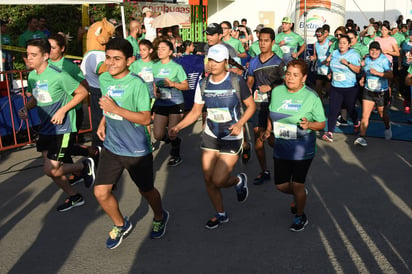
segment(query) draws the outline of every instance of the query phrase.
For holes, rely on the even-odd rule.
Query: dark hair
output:
[[[26,19],[27,25],[29,22],[30,24],[33,19],[37,19],[38,21],[38,17],[36,16],[28,16]]]
[[[227,25],[229,29],[232,29],[232,24],[228,21],[222,21],[220,24],[220,25],[225,24]]]
[[[128,41],[125,39],[116,37],[111,39],[110,39],[106,45],[106,51],[109,50],[117,50],[122,51],[126,58],[127,59],[131,57],[133,57],[133,48],[129,41]]]
[[[61,48],[65,48],[64,49],[63,53],[66,52],[68,44],[67,40],[65,39],[67,38],[62,35],[57,33],[58,34],[53,34],[47,39],[51,39],[55,41],[56,41],[57,45]]]
[[[294,59],[287,64],[287,69],[292,66],[293,67],[298,67],[303,75],[303,76],[307,75],[308,71],[308,68],[306,62],[302,59]]]
[[[383,22],[381,27],[384,27],[388,29],[389,30],[391,30],[389,22],[385,21]]]
[[[275,33],[273,29],[268,27],[264,27],[266,28],[262,28],[260,31],[260,36],[263,33],[269,34],[271,39],[271,41],[275,40]]]
[[[351,33],[352,34],[356,37],[358,36],[358,34],[356,30],[354,29],[350,29],[352,30],[347,31],[347,34]]]
[[[185,52],[188,46],[192,45],[194,43],[190,40],[185,40],[182,44],[182,48],[183,52]]]
[[[348,42],[349,45],[351,42],[351,40],[347,34],[342,34],[338,40],[340,41],[342,39],[346,39]]]
[[[164,43],[168,46],[170,50],[174,51],[174,48],[173,43],[168,40],[161,40],[159,43],[160,46],[160,43]]]
[[[143,45],[147,46],[149,49],[153,49],[153,45],[151,41],[146,39],[141,39],[143,40],[140,40],[138,44],[140,45],[138,46]]]
[[[242,23],[243,21],[247,22],[247,19],[246,18],[242,18],[241,21]]]
[[[324,31],[326,31],[330,32],[330,26],[328,24],[324,24],[322,27]]]
[[[44,38],[39,38],[37,39],[32,39],[27,41],[26,46],[34,46],[39,48],[41,53],[43,54],[46,53],[50,54],[51,46],[48,40]]]

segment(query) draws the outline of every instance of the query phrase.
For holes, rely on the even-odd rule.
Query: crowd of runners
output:
[[[271,169],[277,190],[292,196],[291,211],[294,215],[290,230],[302,231],[309,222],[304,210],[308,191],[304,183],[316,150],[317,131],[322,140],[333,143],[335,127],[348,125],[350,120],[356,134],[354,145],[367,146],[366,134],[371,113],[376,110],[383,121],[384,137],[389,140],[392,136],[388,109],[394,96],[402,96],[404,101],[404,113],[410,113],[412,74],[412,22],[403,23],[403,17],[394,22],[371,20],[362,32],[352,20],[337,28],[331,36],[329,25],[320,26],[315,33],[317,40],[307,58],[303,55],[307,50],[305,40],[293,30],[291,17],[284,17],[278,35],[272,28],[259,24],[252,33],[245,19],[231,23],[227,21],[209,24],[204,33],[207,43],[201,48],[190,41],[180,41],[172,29],[157,37],[151,26],[152,10],[144,9],[144,27],[147,33],[144,38],[141,22],[134,20],[129,23],[129,37],[113,37],[106,45],[105,53],[87,53],[80,68],[63,57],[68,43],[61,34],[25,40],[27,51],[26,65],[33,70],[28,76],[28,90],[34,95],[19,113],[22,118],[27,118],[28,111],[37,106],[41,120],[37,150],[43,154],[45,173],[69,196],[57,211],[65,211],[84,204],[83,196],[72,187],[81,180],[89,187],[93,186],[96,199],[114,224],[106,243],[107,248],[116,248],[132,228],[132,224],[121,212],[113,191],[124,169],[128,171],[142,196],[147,200],[154,214],[151,238],[161,238],[166,231],[169,213],[163,206],[161,197],[154,185],[153,156],[155,140],[170,144],[170,155],[167,165],[171,168],[185,163],[180,152],[185,149],[181,131],[202,117],[203,131],[200,137],[201,165],[208,195],[215,213],[206,223],[205,228],[214,229],[230,220],[224,206],[221,189],[233,186],[239,202],[245,202],[249,194],[247,173],[231,174],[240,157],[246,165],[254,150],[260,169],[254,176],[253,184],[260,185],[271,179]],[[91,147],[75,145],[76,133],[81,124],[82,114],[80,105],[90,92],[93,126],[93,141]],[[200,77],[194,78],[179,58],[190,58],[200,54]],[[265,142],[272,148],[272,165],[266,162]],[[190,103],[184,93],[191,88],[194,92]],[[73,164],[72,156],[84,156],[83,160]],[[105,73],[96,73],[102,64],[106,65]],[[358,116],[357,106],[362,108],[362,117]]]

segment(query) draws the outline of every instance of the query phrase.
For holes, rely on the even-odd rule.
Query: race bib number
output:
[[[37,90],[37,92],[34,92],[34,95],[36,99],[39,103],[51,103],[52,101],[52,99],[50,95],[47,91],[41,90]]]
[[[231,121],[232,119],[228,108],[208,108],[207,110],[208,114],[208,118],[212,121],[218,123],[223,123]]]
[[[141,72],[137,74],[147,83],[153,82],[154,80],[154,79],[152,71],[141,71]]]
[[[160,91],[160,99],[167,100],[172,98],[171,93],[171,91],[170,90],[161,88]]]
[[[346,78],[345,74],[341,73],[333,73],[333,79],[336,81],[345,81],[346,79]]]
[[[255,90],[254,95],[254,101],[257,102],[261,103],[262,102],[268,102],[268,94],[266,93],[262,93],[258,90]]]
[[[373,90],[379,89],[380,87],[379,80],[377,79],[368,79],[367,82],[368,87]]]
[[[108,112],[105,112],[105,116],[111,119],[116,120],[123,120],[123,117],[120,116],[116,114]]]
[[[282,46],[281,49],[282,50],[284,54],[286,54],[290,53],[290,48],[287,46]]]
[[[296,139],[297,137],[297,125],[285,124],[277,122],[274,122],[273,125],[274,134],[276,138],[287,139]]]

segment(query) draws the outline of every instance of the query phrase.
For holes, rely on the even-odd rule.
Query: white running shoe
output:
[[[363,147],[366,147],[367,145],[367,144],[366,140],[362,137],[358,137],[354,142],[355,145],[359,145]]]
[[[392,137],[392,133],[391,126],[389,129],[385,129],[384,136],[385,134],[385,139],[388,140],[390,140]]]

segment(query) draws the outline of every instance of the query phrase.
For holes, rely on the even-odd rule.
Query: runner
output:
[[[323,102],[323,97],[327,98],[329,91],[330,85],[330,81],[327,76],[329,73],[328,61],[327,59],[330,55],[330,47],[333,43],[326,36],[323,28],[317,28],[315,32],[315,36],[317,37],[317,42],[315,43],[313,55],[310,58],[311,62],[316,60],[316,91]]]
[[[194,105],[192,109],[179,124],[169,129],[170,136],[176,136],[180,130],[194,123],[201,114],[204,104],[207,109],[207,121],[201,138],[202,160],[202,167],[208,194],[214,208],[217,212],[215,216],[207,222],[205,227],[209,229],[217,228],[221,223],[227,223],[229,219],[223,205],[221,188],[235,186],[238,201],[243,202],[248,198],[247,175],[242,172],[236,176],[230,175],[239,157],[243,140],[243,126],[255,111],[255,105],[249,89],[241,77],[227,71],[229,54],[227,48],[221,44],[210,47],[208,54],[210,71],[210,76],[202,79],[196,90]],[[246,108],[242,116],[240,99],[245,104]]]
[[[295,59],[304,52],[306,46],[303,38],[298,34],[292,31],[292,21],[290,17],[284,17],[282,20],[282,32],[277,35],[275,41],[281,48],[284,54],[283,59],[286,64],[292,60]],[[298,49],[299,46],[299,51]]]
[[[155,90],[156,100],[153,107],[154,115],[154,128],[153,128],[155,140],[164,141],[171,144],[170,158],[168,162],[168,166],[179,166],[183,161],[180,155],[180,150],[181,138],[174,136],[168,136],[166,128],[172,128],[181,121],[184,111],[184,100],[182,90],[186,90],[189,88],[186,74],[182,66],[172,61],[171,57],[173,53],[173,44],[168,41],[160,41],[157,51],[159,59],[153,65],[153,72],[155,84]]]
[[[411,108],[411,91],[409,86],[406,86],[404,80],[407,76],[409,67],[412,62],[412,30],[410,30],[408,39],[402,44],[401,51],[401,56],[402,62],[401,60],[399,69],[400,73],[400,80],[399,82],[400,92],[403,98],[404,113],[408,115],[411,111],[410,106]]]
[[[355,132],[358,131],[360,124],[355,106],[358,90],[356,83],[356,74],[360,72],[360,57],[356,50],[350,48],[350,38],[346,35],[341,35],[339,39],[339,49],[333,51],[331,58],[330,65],[331,74],[327,75],[332,80],[329,95],[328,131],[323,134],[322,139],[328,142],[333,142],[333,135],[336,125],[338,114],[342,107],[342,105],[346,107],[348,115],[352,118]]]
[[[249,49],[249,54],[252,58],[260,54],[261,53],[259,45],[259,37],[261,29],[265,28],[263,24],[259,24],[254,31],[256,32],[257,40],[253,42]],[[278,45],[274,43],[272,47],[272,51],[280,58],[283,59],[283,52],[279,46],[280,45]]]
[[[37,150],[42,153],[44,164],[44,171],[47,176],[51,177],[56,184],[69,196],[63,204],[57,207],[57,211],[66,211],[84,204],[84,200],[81,194],[77,193],[72,187],[67,179],[66,175],[71,173],[82,174],[86,185],[92,185],[94,181],[94,162],[92,158],[87,158],[81,162],[74,164],[70,164],[71,158],[70,150],[73,143],[76,132],[76,121],[75,106],[82,102],[87,96],[87,90],[68,74],[53,66],[48,64],[51,47],[47,39],[32,39],[27,42],[27,64],[29,68],[33,69],[28,76],[28,91],[33,95],[23,108],[19,112],[19,116],[23,119],[27,119],[27,112],[31,109],[37,106],[41,122],[39,132],[39,138],[37,142]]]
[[[272,48],[274,44],[275,36],[274,30],[270,28],[264,28],[260,30],[259,43],[261,53],[250,61],[248,72],[247,86],[252,90],[254,100],[256,104],[256,111],[251,119],[251,122],[253,126],[255,142],[255,150],[261,170],[259,174],[254,180],[254,184],[258,185],[263,184],[265,180],[270,180],[270,172],[267,167],[265,150],[262,138],[263,134],[266,130],[269,111],[268,108],[271,96],[271,92],[274,87],[283,83],[284,72],[285,64],[277,55],[273,53]],[[273,138],[269,142],[273,147]]]
[[[237,57],[242,58],[246,58],[247,54],[244,47],[240,41],[239,40],[232,37],[231,34],[232,27],[230,22],[228,21],[223,21],[220,25],[223,31],[222,40],[223,42],[228,44],[232,46],[236,51],[237,53]]]
[[[137,186],[142,196],[146,199],[154,213],[153,225],[150,238],[160,238],[164,235],[169,217],[169,213],[163,209],[160,194],[154,186],[153,167],[153,159],[150,139],[147,133],[146,127],[150,122],[150,96],[147,86],[141,78],[128,70],[128,66],[134,61],[133,48],[127,40],[115,37],[106,44],[106,64],[109,70],[103,73],[99,78],[102,94],[99,104],[104,113],[97,132],[104,146],[97,172],[94,193],[98,202],[114,224],[106,243],[106,248],[113,249],[120,245],[124,236],[131,231],[132,225],[128,218],[123,216],[120,211],[118,202],[112,191],[113,186],[117,184],[124,169],[128,170],[130,176]]]
[[[368,127],[370,115],[375,105],[376,104],[379,115],[384,122],[385,126],[385,139],[390,141],[392,134],[388,111],[389,104],[390,99],[389,94],[389,86],[388,79],[392,79],[393,75],[390,63],[386,56],[382,54],[382,50],[378,42],[374,41],[369,45],[369,55],[367,55],[363,64],[363,70],[365,74],[360,81],[360,85],[364,87],[362,105],[362,116],[360,128],[360,136],[353,143],[364,147],[368,145],[365,139],[366,133]]]
[[[71,77],[77,81],[86,88],[87,86],[87,82],[82,72],[78,66],[63,56],[66,51],[68,45],[66,38],[59,34],[52,34],[48,40],[51,46],[51,49],[48,62],[58,68],[68,73]],[[70,151],[72,156],[79,156],[92,157],[97,167],[98,162],[100,147],[90,147],[82,146],[77,144],[73,144]],[[82,125],[83,119],[83,115],[82,102],[75,107],[76,115],[76,137],[78,137],[78,132]],[[73,185],[84,181],[82,177],[75,174],[71,178],[69,177],[70,184]],[[91,187],[91,185],[86,185],[87,188]],[[69,163],[73,163],[73,162],[68,159]]]
[[[305,86],[308,70],[305,61],[301,60],[293,60],[288,63],[285,78],[285,85],[278,86],[272,92],[277,96],[272,96],[269,108],[270,114],[270,119],[273,123],[273,128],[270,122],[266,132],[265,137],[269,136],[272,128],[275,136],[274,148],[273,152],[276,188],[280,191],[287,194],[293,195],[294,199],[291,209],[292,213],[296,215],[290,228],[291,231],[302,231],[308,223],[308,219],[304,212],[307,195],[307,191],[304,184],[308,170],[315,155],[316,149],[316,131],[322,130],[325,126],[325,117],[321,100],[315,92]]]

